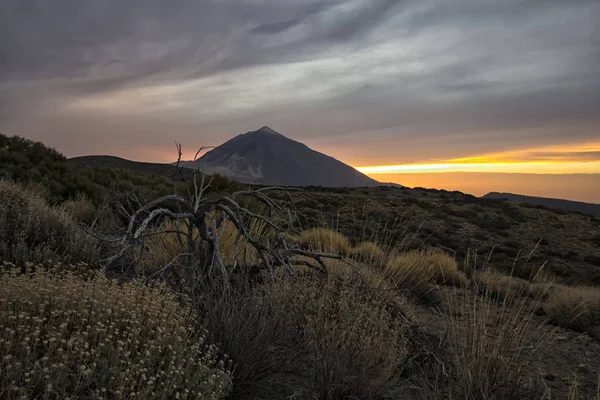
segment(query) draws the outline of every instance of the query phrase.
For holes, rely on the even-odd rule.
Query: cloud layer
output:
[[[170,160],[173,139],[191,148],[203,145],[217,145],[234,135],[266,125],[355,165],[399,164],[466,157],[520,149],[599,142],[600,112],[600,3],[596,0],[560,1],[493,0],[419,1],[383,0],[104,0],[20,1],[0,0],[0,133],[18,134],[47,142],[69,155],[108,153],[144,160]],[[598,160],[597,152],[580,156]]]

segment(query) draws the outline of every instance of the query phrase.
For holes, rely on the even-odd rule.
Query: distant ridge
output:
[[[68,163],[74,166],[86,167],[91,166],[107,166],[127,169],[137,173],[154,174],[171,176],[176,169],[173,165],[169,164],[142,162],[133,161],[114,156],[104,155],[91,155],[89,156],[81,156],[68,159]]]
[[[498,199],[504,199],[520,203],[529,204],[548,207],[548,208],[569,211],[573,211],[596,216],[600,216],[600,204],[588,203],[561,199],[538,197],[515,194],[509,193],[491,192],[481,197],[483,198]]]
[[[239,135],[207,153],[198,160],[196,165],[205,172],[210,174],[217,173],[242,182],[249,183],[272,185],[295,186],[352,187],[365,187],[380,186],[379,182],[363,174],[352,167],[339,161],[334,158],[311,149],[302,143],[288,138],[267,126]],[[191,167],[194,162],[186,161],[180,165]]]

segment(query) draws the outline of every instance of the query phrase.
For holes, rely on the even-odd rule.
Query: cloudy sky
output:
[[[456,163],[489,165],[475,170],[495,169],[495,164],[514,164],[506,172],[534,172],[538,167],[549,173],[600,172],[600,0],[235,0],[0,0],[0,133],[16,134],[48,143],[69,156],[89,154],[113,154],[137,160],[171,161],[175,139],[191,150],[202,145],[218,145],[237,134],[265,125],[357,167],[392,166],[375,172],[400,173],[407,164],[441,165]]]

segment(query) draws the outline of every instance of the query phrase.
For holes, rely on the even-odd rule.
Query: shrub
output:
[[[314,228],[302,232],[300,236],[300,242],[302,246],[310,249],[316,251],[338,254],[346,256],[350,253],[350,243],[348,239],[340,233],[324,228]]]
[[[232,398],[262,399],[281,398],[290,398],[299,390],[309,390],[305,373],[307,366],[306,349],[298,329],[290,324],[287,315],[281,313],[268,295],[269,286],[260,286],[249,292],[245,293],[230,292],[224,297],[218,287],[205,287],[197,293],[196,302],[201,321],[209,333],[210,340],[229,356],[233,363],[232,374]]]
[[[234,395],[246,398],[307,398],[334,399],[379,397],[387,393],[397,379],[399,367],[406,361],[406,325],[392,313],[393,304],[381,292],[347,284],[349,280],[339,276],[326,279],[299,272],[294,276],[280,276],[243,294],[232,295],[223,301],[219,290],[202,290],[198,303],[201,314],[214,342],[230,356],[233,362]],[[205,301],[211,292],[216,293],[211,301]],[[386,295],[394,292],[384,291]]]
[[[411,251],[392,258],[386,263],[384,275],[389,279],[396,283],[407,282],[407,284],[413,284],[421,285],[428,282],[440,284],[456,284],[458,285],[466,283],[466,277],[459,270],[456,262],[452,257],[441,251],[436,249],[425,251]]]
[[[448,320],[448,328],[444,334],[445,339],[439,338],[439,347],[425,350],[433,353],[435,362],[424,363],[421,368],[412,373],[412,382],[414,386],[414,395],[405,397],[425,400],[461,399],[470,400],[534,400],[546,398],[547,392],[531,367],[537,359],[539,349],[546,344],[550,333],[540,333],[533,348],[524,345],[529,339],[528,334],[533,330],[538,330],[537,326],[533,325],[537,303],[526,299],[520,299],[511,304],[503,303],[499,307],[495,298],[488,293],[481,296],[475,290],[470,293],[465,292],[458,296],[453,292],[445,295],[446,313]]]
[[[364,263],[370,264],[379,265],[384,261],[385,255],[384,251],[375,243],[371,242],[363,242],[356,246],[357,247],[352,248],[350,253],[353,258]]]
[[[499,296],[501,300],[505,300],[528,296],[530,293],[530,284],[526,280],[506,275],[495,269],[488,268],[483,271],[476,271],[474,275],[474,281],[480,285],[480,289],[485,293],[496,296]]]
[[[64,210],[71,215],[77,220],[84,223],[88,224],[92,223],[96,211],[92,201],[84,195],[79,195],[74,199],[65,201],[62,205]]]
[[[96,242],[79,227],[71,215],[58,208],[51,207],[39,196],[26,190],[19,185],[5,181],[0,181],[0,259],[7,262],[20,263],[29,261],[46,263],[52,260],[68,263],[83,262],[92,263],[96,261],[98,254]]]
[[[349,284],[369,287],[367,288],[390,290],[394,288],[385,277],[382,269],[374,268],[370,265],[350,263],[340,260],[330,259],[322,260],[326,266],[329,278],[334,279],[340,279]],[[299,272],[306,273],[317,276],[321,275],[321,273],[305,266],[296,266],[295,270]],[[304,257],[298,257],[300,260]],[[308,261],[313,261],[305,258]]]
[[[532,400],[541,398],[544,391],[539,383],[532,380],[525,372],[533,362],[533,357],[541,346],[548,340],[547,334],[542,334],[538,339],[537,347],[531,350],[525,350],[523,346],[528,332],[536,327],[532,325],[536,305],[523,299],[516,301],[510,305],[504,303],[499,308],[494,306],[494,298],[488,295],[480,296],[475,295],[448,299],[457,313],[449,313],[450,322],[449,343],[452,355],[452,366],[444,389],[429,398],[477,400],[481,399],[492,400]],[[460,318],[461,314],[469,317]]]
[[[216,349],[205,342],[205,333],[195,322],[187,308],[182,306],[163,284],[149,288],[137,280],[121,285],[94,272],[85,278],[70,272],[50,273],[41,268],[32,273],[18,274],[14,271],[3,272],[0,281],[0,324],[4,334],[0,341],[0,393],[9,398],[133,398],[195,398],[200,397],[216,399],[223,397],[228,385],[228,374],[215,356]]]
[[[551,323],[579,331],[586,331],[596,326],[600,325],[600,289],[593,287],[571,287],[560,285],[555,285],[544,304],[543,308]]]
[[[393,315],[389,305],[376,291],[362,290],[338,280],[328,280],[309,278],[297,278],[295,279],[282,279],[276,282],[268,293],[269,303],[281,306],[280,313],[291,317],[291,324],[299,328],[303,336],[312,370],[310,376],[313,398],[327,399],[366,398],[378,397],[386,394],[396,380],[399,368],[407,359],[407,333],[405,324]]]

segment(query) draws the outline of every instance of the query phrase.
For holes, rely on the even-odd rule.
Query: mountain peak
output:
[[[377,186],[378,182],[364,175],[355,169],[331,157],[313,150],[299,142],[288,138],[267,126],[263,126],[259,129],[236,136],[220,146],[203,155],[201,159],[204,170],[209,173],[217,173],[244,182],[268,185],[303,186],[355,187],[360,186]]]
[[[260,133],[271,135],[284,136],[274,130],[268,126],[264,126],[262,127],[256,131],[253,132]]]

